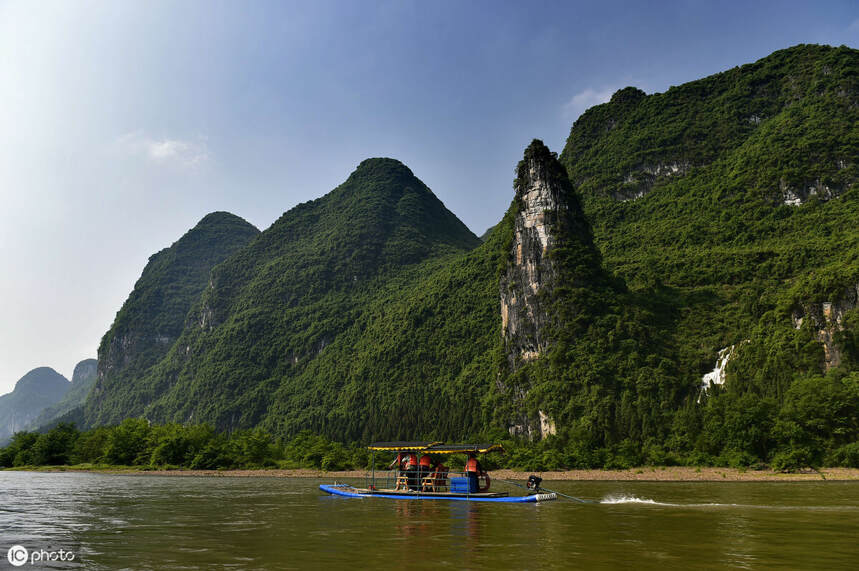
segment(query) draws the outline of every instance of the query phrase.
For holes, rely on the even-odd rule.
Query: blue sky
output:
[[[77,361],[95,355],[98,344],[151,254],[169,245],[209,211],[229,210],[263,229],[295,204],[323,195],[344,180],[363,158],[386,155],[403,161],[478,235],[498,221],[512,198],[513,168],[530,139],[537,137],[559,152],[574,120],[585,108],[606,100],[616,89],[633,84],[650,93],[752,61],[799,42],[859,47],[859,3],[853,2],[446,2],[130,2],[0,2],[0,381],[0,394],[31,368],[47,365],[68,376]]]

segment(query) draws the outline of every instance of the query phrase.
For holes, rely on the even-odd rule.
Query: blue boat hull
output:
[[[327,494],[353,498],[379,498],[407,500],[441,500],[464,501],[496,502],[503,503],[532,503],[553,500],[557,497],[554,493],[548,494],[534,494],[527,496],[505,497],[484,497],[476,496],[428,495],[416,494],[412,495],[376,493],[361,493],[351,486],[341,485],[327,485],[323,484],[318,487]]]

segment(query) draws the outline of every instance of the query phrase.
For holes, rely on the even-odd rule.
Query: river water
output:
[[[20,568],[151,569],[304,569],[308,568],[475,569],[617,568],[652,569],[859,569],[859,482],[793,482],[777,483],[543,482],[554,490],[599,501],[589,505],[560,500],[539,505],[343,498],[326,496],[318,490],[319,480],[257,477],[251,478],[0,472],[0,569],[12,569],[5,557],[12,544],[27,548],[29,560]],[[59,550],[74,553],[74,560],[40,563],[32,557],[60,557]]]

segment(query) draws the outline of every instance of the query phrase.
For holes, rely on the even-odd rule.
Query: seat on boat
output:
[[[448,474],[449,468],[445,466],[438,466],[435,471],[422,479],[421,491],[447,491],[448,485]]]
[[[395,490],[409,490],[409,475],[405,472],[399,472],[396,482]]]

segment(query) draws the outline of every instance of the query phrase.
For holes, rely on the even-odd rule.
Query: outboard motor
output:
[[[529,490],[539,491],[541,482],[542,482],[542,478],[535,475],[530,475],[527,481],[526,485]]]

